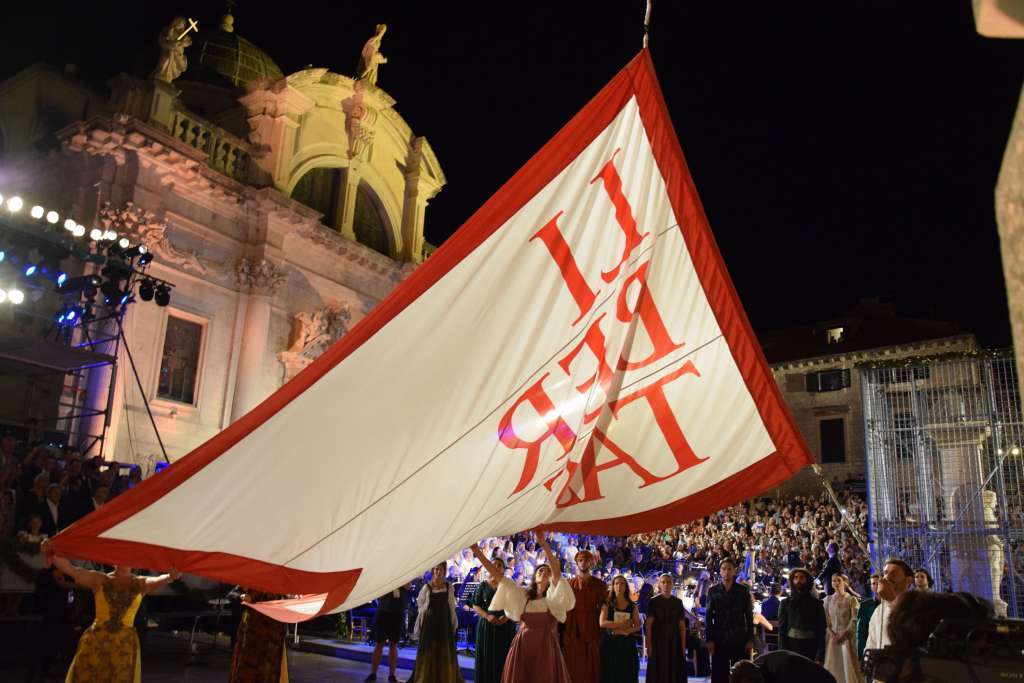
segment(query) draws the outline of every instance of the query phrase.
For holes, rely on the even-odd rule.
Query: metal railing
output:
[[[949,359],[922,359],[912,363],[861,368],[866,440],[866,463],[873,559],[876,565],[889,557],[898,557],[930,573],[938,590],[964,590],[992,600],[998,609],[1014,617],[1024,615],[1024,484],[1022,417],[1015,364],[1011,352],[999,352]]]

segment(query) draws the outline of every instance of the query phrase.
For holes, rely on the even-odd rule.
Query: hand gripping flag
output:
[[[665,107],[646,49],[633,60],[429,259],[340,341],[246,416],[174,464],[58,535],[53,544],[59,553],[101,562],[179,570],[282,594],[328,594],[265,608],[280,619],[292,621],[360,604],[385,593],[478,539],[535,527],[591,533],[624,534],[675,525],[717,510],[775,486],[812,461],[772,379],[713,239]]]

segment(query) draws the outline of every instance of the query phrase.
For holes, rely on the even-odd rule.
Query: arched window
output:
[[[385,213],[375,193],[366,183],[360,183],[357,193],[353,228],[357,241],[385,255],[390,255],[389,224]]]
[[[338,204],[340,200],[344,169],[319,167],[307,171],[299,180],[292,192],[292,198],[306,206],[323,214],[322,220],[324,224],[337,229],[336,221]]]

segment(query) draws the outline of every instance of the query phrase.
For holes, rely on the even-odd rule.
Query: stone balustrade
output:
[[[244,180],[247,173],[250,159],[247,142],[221,128],[186,110],[176,110],[173,114],[171,129],[171,134],[177,139],[207,154],[209,167],[237,180]]]

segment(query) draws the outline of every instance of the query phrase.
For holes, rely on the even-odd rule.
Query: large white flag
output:
[[[181,570],[281,594],[327,593],[274,613],[281,619],[298,619],[372,600],[482,537],[534,528],[621,534],[680,524],[771,488],[811,461],[765,363],[706,222],[645,49],[415,273],[324,355],[246,416],[166,470],[64,531],[53,542],[60,554],[106,562]]]

